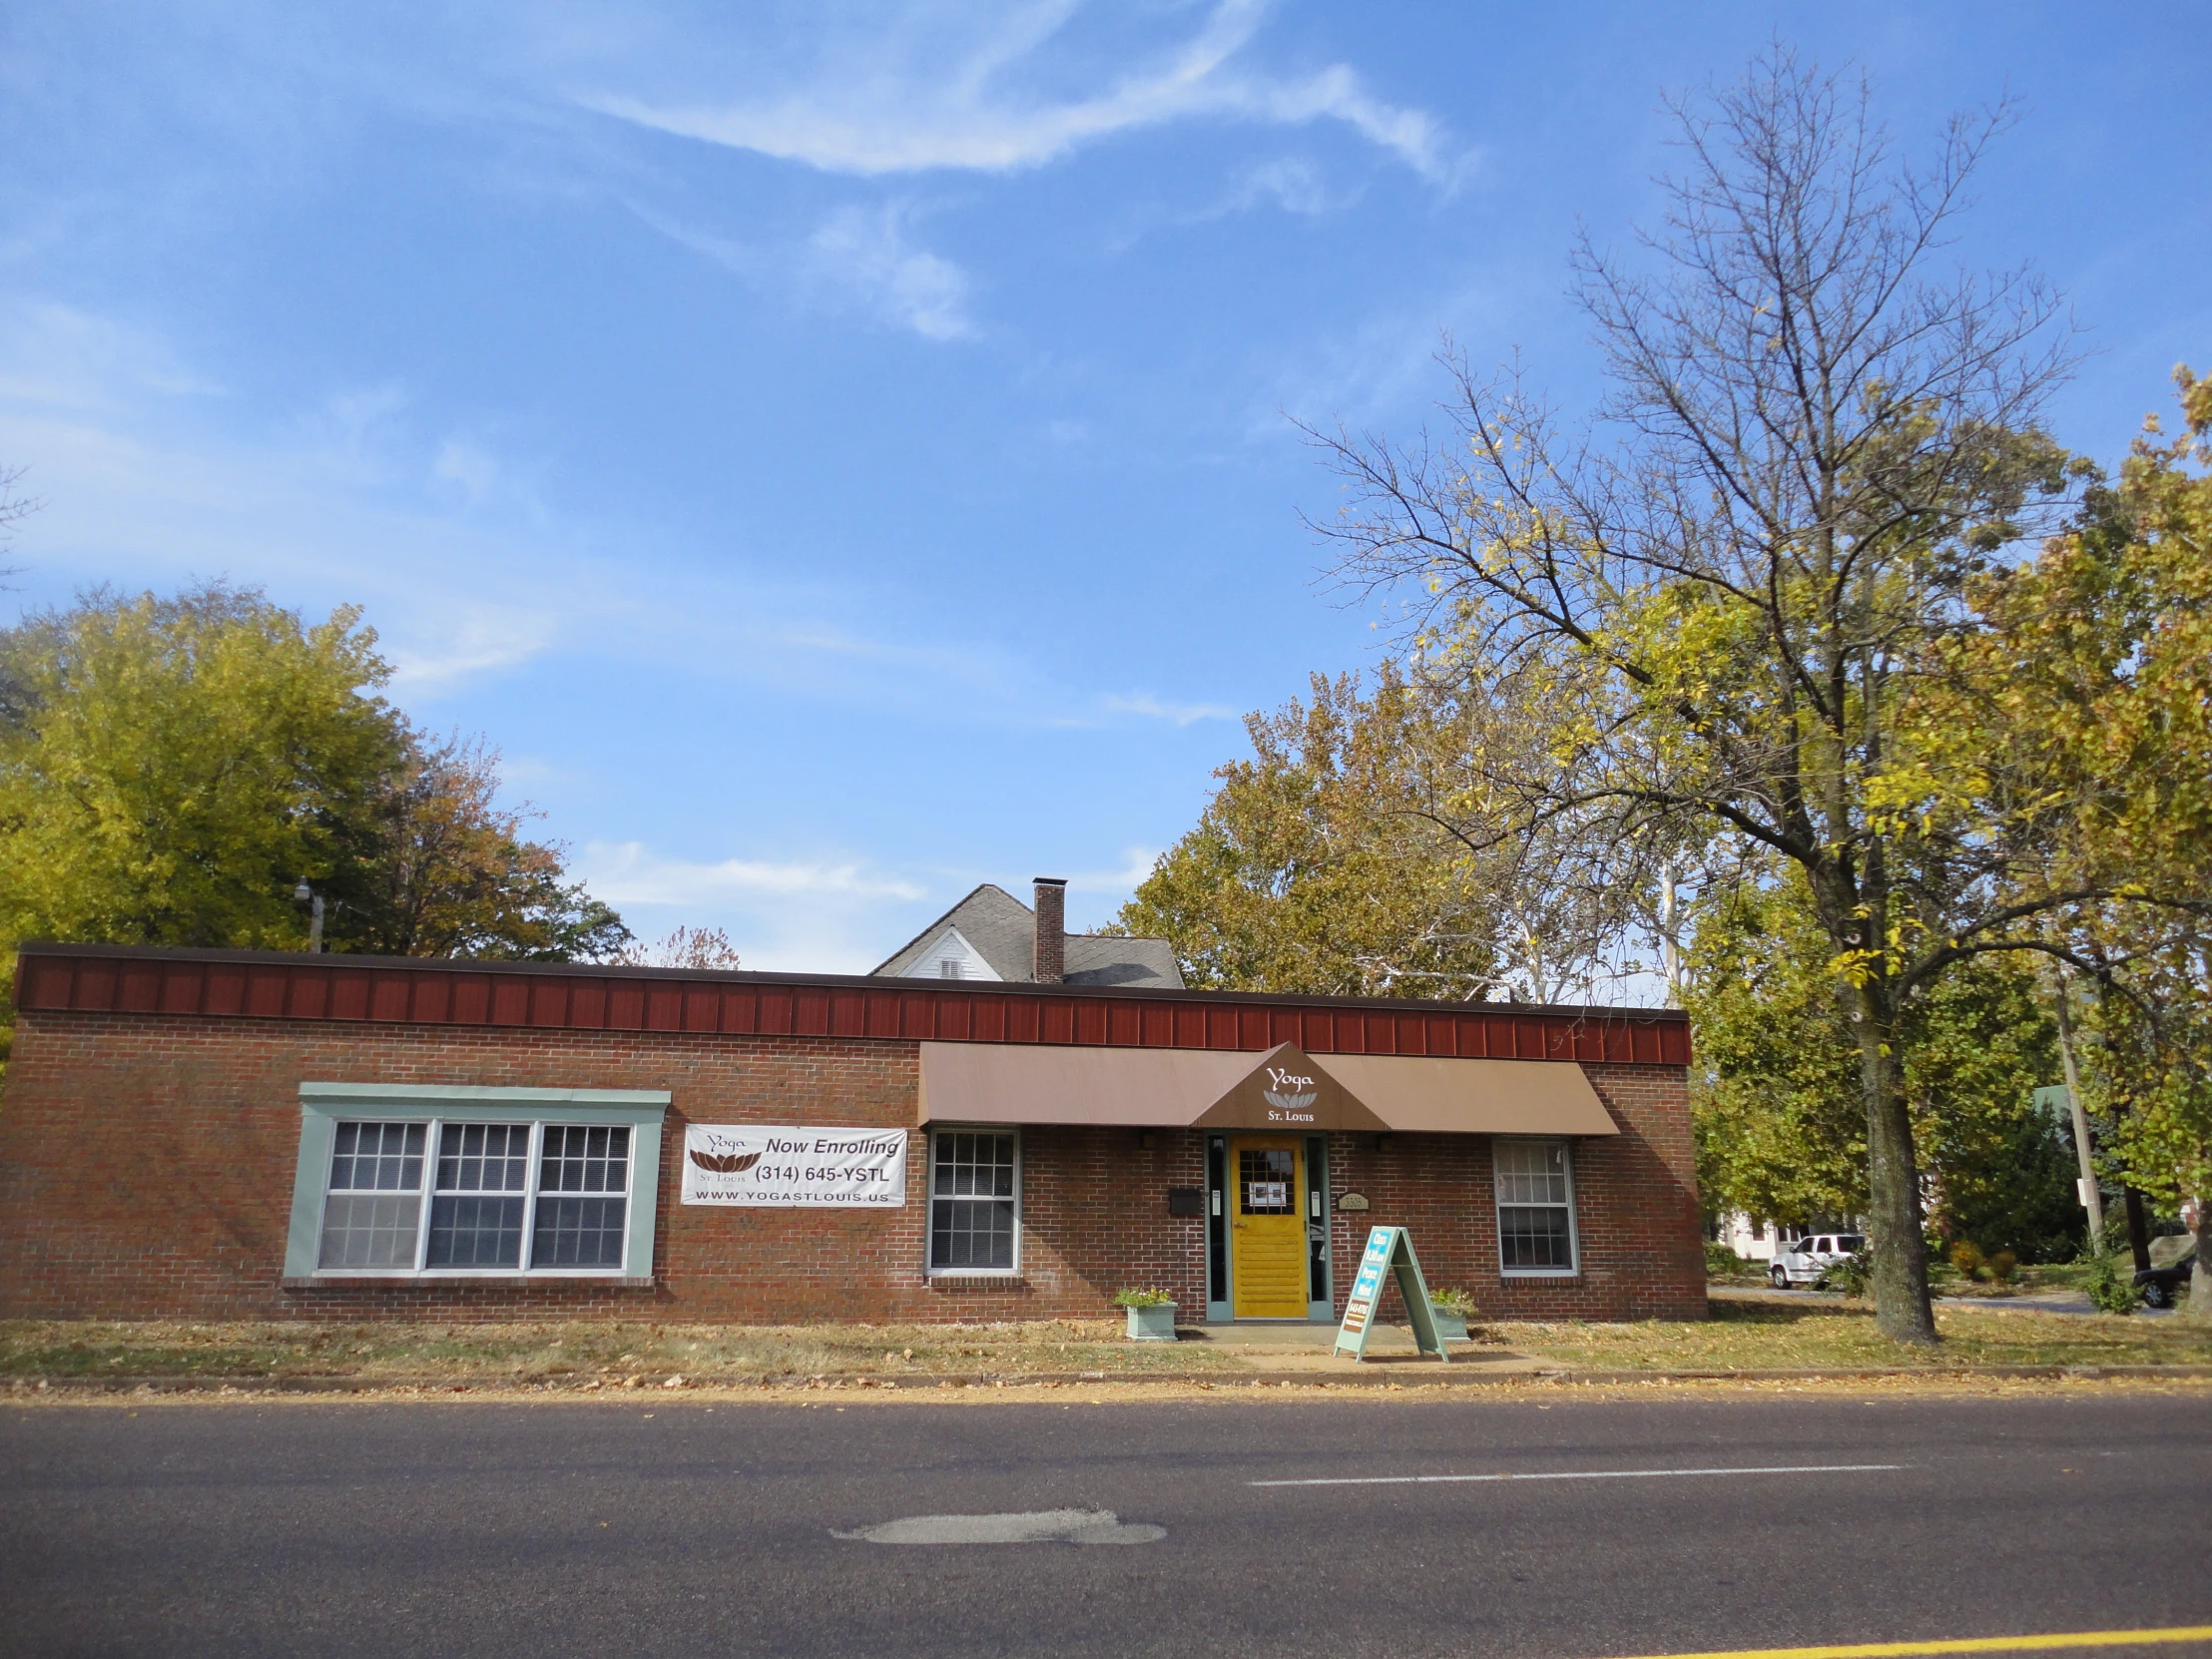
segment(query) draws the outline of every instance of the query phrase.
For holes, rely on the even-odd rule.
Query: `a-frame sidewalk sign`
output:
[[[1362,1361],[1386,1275],[1394,1275],[1418,1350],[1448,1362],[1428,1294],[1406,1230],[1399,1227],[1378,1226],[1371,1230],[1332,1355],[1350,1350],[1356,1362]]]

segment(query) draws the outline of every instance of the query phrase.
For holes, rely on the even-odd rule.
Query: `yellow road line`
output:
[[[1653,1659],[1907,1659],[1911,1656],[1962,1654],[2205,1642],[2212,1642],[2212,1625],[2200,1626],[1888,1643],[1735,1650],[1649,1657]]]

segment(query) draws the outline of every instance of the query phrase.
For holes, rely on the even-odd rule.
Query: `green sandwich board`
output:
[[[1351,1351],[1356,1362],[1363,1358],[1386,1275],[1393,1275],[1408,1314],[1408,1322],[1420,1352],[1448,1361],[1422,1275],[1405,1229],[1380,1225],[1371,1230],[1332,1354]]]

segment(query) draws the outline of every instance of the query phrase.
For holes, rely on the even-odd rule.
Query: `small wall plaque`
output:
[[[1340,1211],[1351,1212],[1365,1212],[1371,1209],[1370,1200],[1364,1195],[1357,1192],[1346,1192],[1336,1197],[1335,1208]]]
[[[1202,1217],[1205,1213],[1204,1191],[1199,1188],[1169,1188],[1168,1193],[1168,1212],[1171,1217]]]

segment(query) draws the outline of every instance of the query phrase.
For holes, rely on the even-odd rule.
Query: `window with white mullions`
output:
[[[1494,1188],[1501,1269],[1506,1275],[1565,1276],[1577,1271],[1571,1161],[1565,1142],[1500,1140],[1493,1144]]]
[[[316,1271],[442,1275],[482,1271],[619,1274],[624,1271],[632,1223],[633,1129],[630,1125],[551,1122],[481,1123],[434,1119],[409,1122],[337,1122],[333,1127]]]
[[[937,1131],[931,1141],[931,1203],[928,1269],[932,1272],[1013,1272],[1018,1260],[1018,1140],[1013,1132]]]
[[[528,1184],[530,1124],[447,1124],[442,1127],[425,1262],[425,1267],[520,1267]]]
[[[619,1267],[622,1261],[627,1215],[629,1132],[628,1127],[545,1126],[531,1253],[533,1267]]]
[[[426,1129],[422,1124],[346,1123],[337,1125],[318,1263],[321,1268],[413,1269],[420,1229],[421,1193]]]

